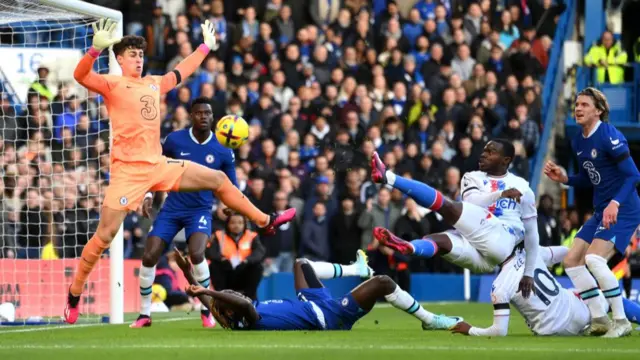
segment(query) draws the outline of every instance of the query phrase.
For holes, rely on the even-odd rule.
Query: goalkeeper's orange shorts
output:
[[[189,165],[191,161],[181,160],[175,160],[162,156],[158,162],[154,163],[114,161],[111,165],[110,174],[110,183],[106,190],[103,206],[116,210],[127,210],[136,211],[142,202],[147,191],[177,191],[182,177]]]

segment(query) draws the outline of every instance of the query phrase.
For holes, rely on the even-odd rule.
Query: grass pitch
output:
[[[509,337],[503,338],[482,338],[454,335],[444,331],[422,331],[418,321],[411,316],[388,306],[380,306],[358,322],[352,331],[318,332],[237,332],[202,329],[198,314],[177,313],[154,315],[154,325],[150,328],[129,330],[128,325],[79,325],[75,326],[0,328],[0,359],[48,359],[122,360],[207,359],[266,359],[270,360],[289,359],[313,360],[318,359],[383,359],[387,360],[426,359],[508,359],[512,360],[539,359],[581,359],[638,359],[640,355],[639,336],[637,330],[631,337],[620,339],[603,339],[588,337],[541,337],[532,335],[519,315],[512,312]],[[488,304],[455,304],[425,304],[425,308],[432,312],[462,316],[472,324],[485,327],[492,323],[492,307]],[[127,321],[136,317],[128,316]]]

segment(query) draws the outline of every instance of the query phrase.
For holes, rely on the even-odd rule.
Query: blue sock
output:
[[[637,303],[632,301],[625,298],[623,298],[623,303],[625,314],[628,320],[633,323],[640,324],[640,304]]]
[[[445,201],[440,192],[426,184],[415,180],[407,179],[400,176],[396,176],[393,186],[412,198],[421,206],[437,211]]]
[[[434,256],[437,253],[438,249],[437,245],[432,240],[428,239],[417,239],[417,240],[410,241],[414,248],[414,252],[413,255],[421,257],[430,258]]]

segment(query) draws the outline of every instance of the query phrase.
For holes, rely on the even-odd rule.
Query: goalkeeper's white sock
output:
[[[203,288],[210,289],[210,273],[207,261],[203,260],[201,263],[194,265],[192,271],[195,279]],[[209,310],[203,309],[201,312],[207,315],[209,314]]]
[[[391,294],[385,295],[385,299],[395,307],[406,312],[407,313],[413,315],[424,323],[429,324],[432,322],[435,315],[427,311],[408,293],[396,285],[395,290]]]
[[[150,313],[152,301],[152,288],[155,278],[156,266],[150,267],[146,267],[143,265],[140,269],[139,276],[140,290],[141,300],[140,311],[140,315],[150,316]]]
[[[602,302],[603,294],[599,289],[595,279],[584,265],[565,269],[566,274],[570,277],[575,288],[579,293],[579,295],[589,308],[592,318],[596,318],[606,316],[606,309],[602,306],[603,300]]]
[[[316,262],[307,260],[312,267],[314,271],[319,279],[328,279],[351,276],[359,276],[359,270],[356,263],[349,265],[343,265],[334,263],[324,262]]]

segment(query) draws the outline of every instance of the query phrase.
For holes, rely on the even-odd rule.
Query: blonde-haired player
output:
[[[117,23],[103,19],[94,25],[93,45],[80,61],[75,70],[74,77],[81,85],[102,95],[105,100],[110,117],[112,142],[111,153],[110,183],[105,195],[98,229],[83,250],[69,293],[64,315],[66,322],[72,324],[76,322],[79,315],[78,305],[83,288],[89,275],[103,253],[110,245],[128,212],[137,209],[142,202],[147,191],[191,191],[210,190],[229,207],[243,214],[269,234],[281,224],[290,221],[295,215],[295,209],[290,209],[279,215],[275,214],[270,216],[260,211],[233,185],[224,173],[186,160],[173,160],[163,156],[160,140],[160,98],[190,76],[200,65],[212,49],[218,48],[212,23],[206,20],[202,27],[204,42],[189,56],[177,65],[174,70],[162,76],[142,76],[146,43],[144,38],[137,36],[113,37]],[[122,69],[122,76],[96,74],[92,70],[93,64],[101,52],[112,45],[118,63]]]

